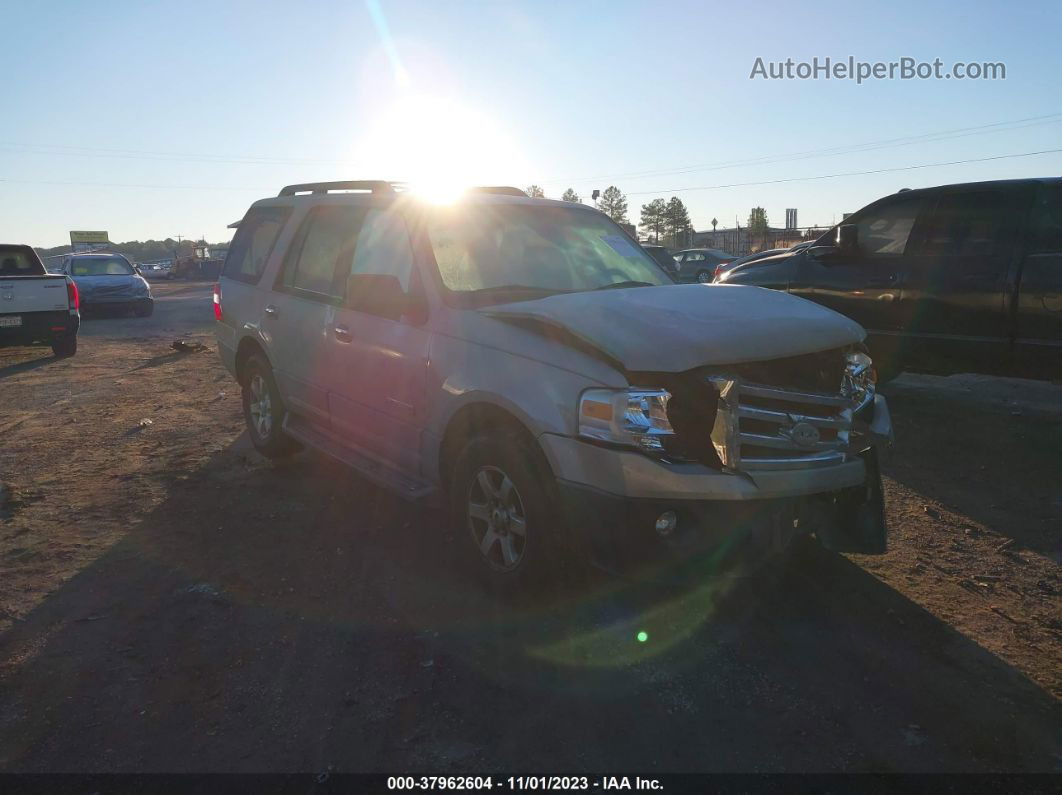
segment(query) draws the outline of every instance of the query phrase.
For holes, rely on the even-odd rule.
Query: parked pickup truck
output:
[[[757,260],[720,275],[721,283],[758,285],[787,291],[839,311],[869,329],[868,345],[883,377],[907,369],[946,373],[963,371],[1058,379],[1062,373],[1062,178],[1048,178],[971,183],[903,191],[871,203],[820,238],[812,248]]]
[[[55,355],[62,357],[75,355],[77,347],[77,335],[80,323],[78,291],[74,282],[62,274],[49,274],[33,248],[23,245],[0,244],[0,347],[38,343],[50,344]]]
[[[469,564],[499,588],[513,588],[554,571],[557,554],[581,554],[608,568],[709,574],[811,533],[830,549],[881,554],[886,543],[882,493],[875,446],[892,436],[886,400],[875,392],[872,363],[862,347],[864,332],[855,322],[805,300],[760,288],[680,285],[610,218],[590,207],[530,198],[516,188],[482,188],[447,206],[422,202],[390,182],[297,184],[252,205],[239,225],[214,295],[219,356],[240,384],[249,439],[266,457],[288,456],[301,444],[323,451],[408,499],[440,494],[452,519],[418,533],[453,525]]]

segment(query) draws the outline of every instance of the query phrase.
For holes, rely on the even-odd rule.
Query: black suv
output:
[[[723,283],[751,284],[778,289],[818,302],[856,320],[868,330],[872,355],[883,376],[907,369],[940,372],[977,372],[1057,379],[1062,373],[1062,177],[958,184],[900,192],[873,202],[821,237],[814,246],[799,252],[787,252],[742,265],[720,277]]]

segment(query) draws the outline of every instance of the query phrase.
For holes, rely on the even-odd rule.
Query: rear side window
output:
[[[945,194],[940,199],[927,227],[923,247],[926,254],[941,256],[989,256],[1003,252],[1010,243],[1014,229],[1012,208],[1014,196],[1007,192],[998,190],[961,192]]]
[[[875,207],[850,222],[857,225],[858,244],[860,252],[867,255],[903,255],[922,204],[922,198],[917,196],[911,198],[896,200],[882,206]]]
[[[346,278],[354,252],[356,240],[366,213],[365,207],[337,206],[313,208],[303,223],[285,262],[282,283],[283,287],[327,299],[340,299],[344,298]],[[345,268],[340,266],[341,258],[346,264]]]
[[[1044,187],[1034,206],[1032,221],[1030,253],[1062,253],[1062,185],[1049,185]]]
[[[239,226],[228,253],[222,273],[225,277],[253,284],[257,283],[261,277],[280,232],[283,228],[291,212],[290,207],[263,207],[250,210]]]

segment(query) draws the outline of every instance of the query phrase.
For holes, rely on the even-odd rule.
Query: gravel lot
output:
[[[885,466],[891,549],[883,558],[833,556],[807,546],[743,582],[712,582],[683,591],[631,585],[589,572],[579,587],[510,609],[485,600],[451,565],[451,544],[432,507],[404,504],[313,453],[277,467],[253,453],[242,433],[238,391],[212,350],[209,285],[159,284],[153,318],[87,318],[76,358],[54,361],[46,349],[0,351],[0,771],[335,771],[549,773],[580,771],[1062,771],[1062,385],[973,377],[905,376],[887,387],[899,439]],[[179,334],[211,345],[207,353],[181,354],[168,347]]]

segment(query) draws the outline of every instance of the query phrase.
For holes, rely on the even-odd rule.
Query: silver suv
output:
[[[255,447],[268,457],[288,456],[303,444],[330,455],[407,498],[444,497],[468,560],[486,577],[508,588],[552,572],[558,555],[576,552],[610,569],[688,568],[698,577],[806,534],[837,550],[881,553],[885,546],[883,503],[875,445],[892,437],[886,401],[875,393],[873,366],[862,347],[863,329],[838,313],[783,293],[752,287],[679,285],[606,215],[588,207],[528,197],[515,188],[476,188],[448,206],[423,202],[393,182],[298,184],[253,204],[239,225],[214,295],[219,353],[241,386],[247,427]]]

